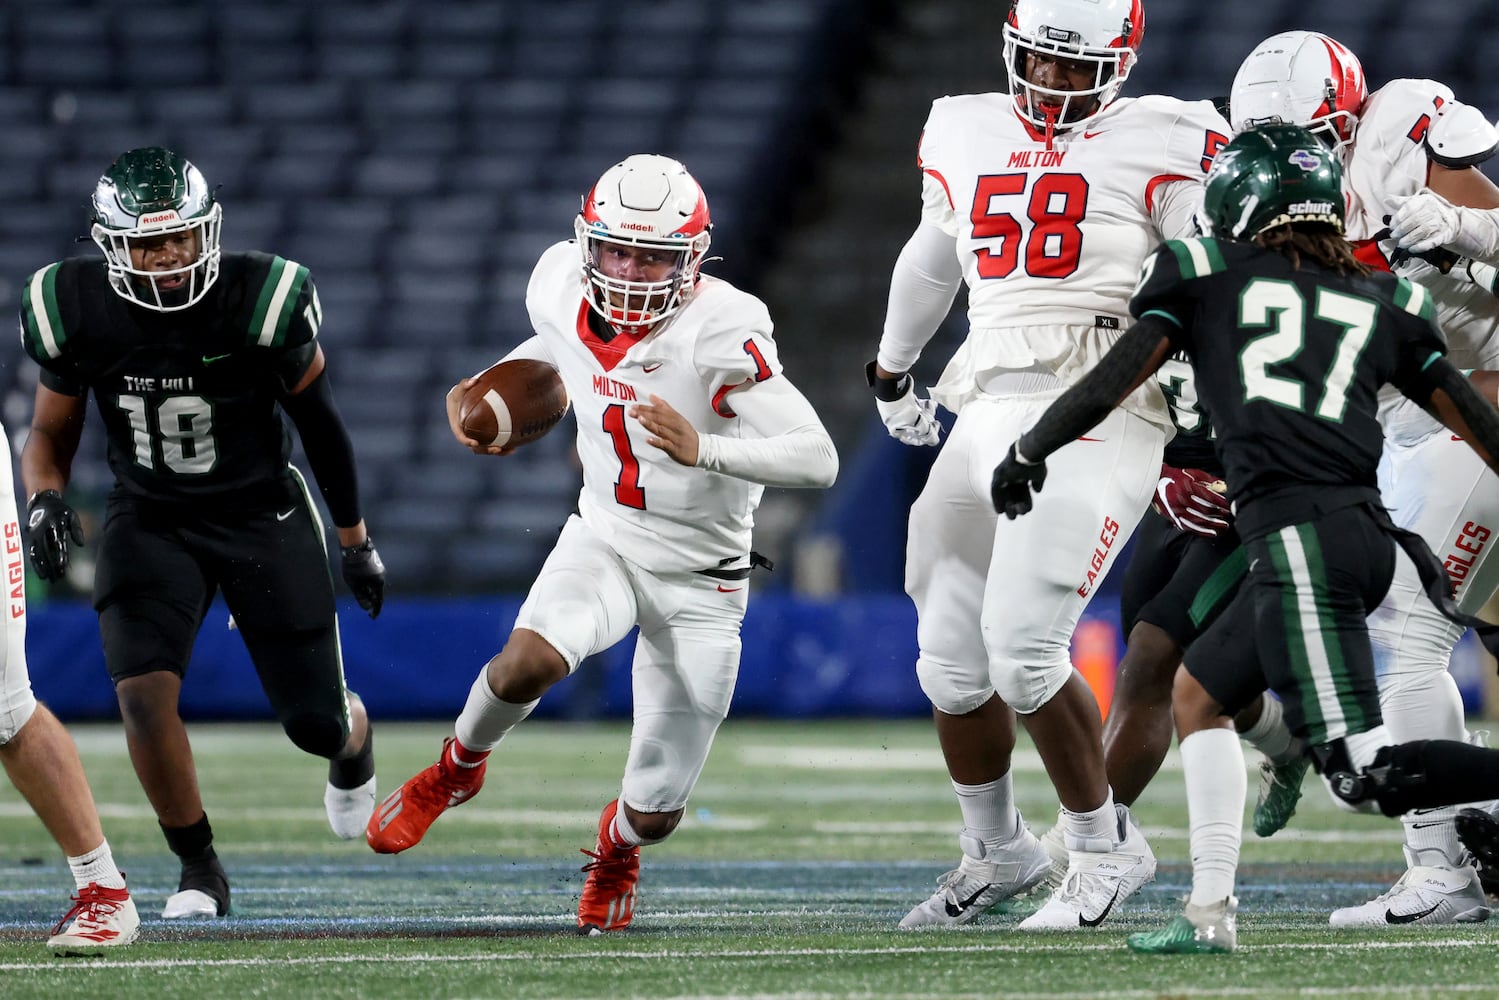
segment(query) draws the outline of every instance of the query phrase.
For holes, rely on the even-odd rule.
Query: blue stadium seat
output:
[[[480,35],[479,40],[455,39],[432,39],[423,41],[410,51],[410,63],[413,74],[430,79],[469,81],[483,80],[497,75],[506,65],[495,42]]]

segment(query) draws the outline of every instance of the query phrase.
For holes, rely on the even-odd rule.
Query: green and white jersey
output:
[[[1238,503],[1288,488],[1325,486],[1376,489],[1376,473],[1383,441],[1376,415],[1376,393],[1386,382],[1425,398],[1424,367],[1446,350],[1428,293],[1420,286],[1384,272],[1348,278],[1325,270],[1307,258],[1297,270],[1283,254],[1246,242],[1203,238],[1165,242],[1147,261],[1130,307],[1134,316],[1159,315],[1177,330],[1173,346],[1188,352],[1196,375],[1199,401],[1210,414],[1231,494]]]
[[[74,258],[51,264],[32,274],[23,285],[20,324],[23,347],[42,368],[41,383],[53,391],[77,397],[92,392],[107,434],[109,463],[119,485],[129,493],[163,499],[255,506],[255,497],[279,495],[287,475],[290,441],[277,400],[300,380],[314,358],[321,310],[308,268],[279,257],[254,252],[223,254],[220,277],[201,302],[181,311],[160,313],[131,304],[111,290],[102,258]]]

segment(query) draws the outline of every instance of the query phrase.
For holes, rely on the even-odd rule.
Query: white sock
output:
[[[1073,812],[1063,807],[1060,812],[1064,830],[1064,839],[1069,850],[1110,851],[1122,842],[1119,827],[1119,819],[1110,788],[1103,803],[1095,809],[1085,812]]]
[[[125,888],[126,882],[115,864],[107,839],[96,848],[80,856],[67,858],[77,888],[81,889],[91,883],[96,883],[103,887],[114,888]]]
[[[1306,752],[1304,744],[1293,737],[1284,720],[1283,704],[1267,692],[1262,697],[1263,708],[1258,720],[1251,728],[1239,735],[1275,763],[1282,763]]]
[[[498,699],[489,686],[486,667],[479,675],[472,686],[465,705],[455,724],[455,734],[459,742],[467,749],[478,752],[493,750],[512,729],[529,715],[540,701],[536,699],[522,705]]]
[[[1217,903],[1232,895],[1241,846],[1243,815],[1247,791],[1247,778],[1243,755],[1237,734],[1230,729],[1213,728],[1196,732],[1180,742],[1180,751],[1186,785],[1190,828],[1189,839],[1192,868],[1192,884],[1189,902],[1201,906]]]
[[[633,827],[628,818],[625,805],[622,800],[617,801],[616,814],[613,820],[610,835],[616,846],[629,847],[658,842],[660,841],[649,841],[638,833]]]
[[[1018,831],[1019,815],[1014,804],[1011,774],[1007,772],[1004,776],[991,782],[977,785],[965,785],[953,780],[952,787],[957,795],[964,824],[964,835],[981,842],[986,851],[1014,839]]]

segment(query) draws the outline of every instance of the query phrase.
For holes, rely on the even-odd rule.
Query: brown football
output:
[[[481,443],[501,447],[518,447],[540,438],[562,420],[568,409],[569,401],[564,385],[556,369],[545,362],[528,359],[516,359],[495,364],[478,375],[474,384],[465,392],[460,405],[460,423],[465,433]]]

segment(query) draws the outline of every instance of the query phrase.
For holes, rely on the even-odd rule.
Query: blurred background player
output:
[[[138,936],[139,918],[122,874],[115,865],[75,743],[52,712],[37,702],[31,687],[25,652],[26,606],[23,588],[9,591],[0,627],[5,634],[0,649],[0,763],[11,781],[64,852],[77,885],[72,907],[55,928],[47,944],[58,954],[90,954],[131,943]],[[0,534],[4,540],[5,579],[15,581],[24,578],[22,533],[17,520],[8,435],[0,434],[0,456],[5,460],[0,482]]]
[[[1338,160],[1310,132],[1296,126],[1272,125],[1242,133],[1219,154],[1207,179],[1204,209],[1213,237],[1169,242],[1147,261],[1130,307],[1139,322],[1094,371],[1053,405],[1011,448],[993,475],[993,502],[1011,518],[1028,512],[1046,477],[1045,460],[1099,422],[1173,350],[1185,349],[1192,358],[1205,406],[1212,413],[1247,559],[1246,582],[1230,607],[1188,652],[1172,698],[1188,797],[1193,882],[1184,913],[1159,931],[1130,936],[1131,949],[1161,953],[1229,951],[1236,945],[1235,884],[1245,785],[1243,757],[1230,717],[1270,687],[1284,700],[1288,727],[1310,746],[1315,765],[1343,807],[1393,815],[1499,791],[1499,753],[1454,740],[1396,741],[1383,727],[1366,617],[1382,598],[1394,571],[1396,541],[1418,563],[1426,595],[1457,616],[1442,566],[1419,537],[1394,525],[1380,502],[1376,473],[1384,438],[1375,414],[1380,387],[1392,383],[1467,440],[1489,466],[1499,471],[1499,414],[1447,360],[1429,295],[1417,284],[1368,269],[1342,237],[1345,208]]]
[[[92,235],[105,257],[67,259],[34,272],[22,290],[22,340],[40,369],[31,429],[22,454],[32,564],[45,580],[59,580],[67,567],[70,546],[84,543],[77,516],[63,497],[92,391],[105,432],[115,481],[99,546],[94,594],[107,666],[115,686],[133,765],[169,846],[182,862],[181,882],[162,912],[166,919],[227,914],[231,892],[199,793],[191,747],[176,705],[194,640],[216,590],[221,590],[279,721],[296,747],[331,760],[324,804],[335,835],[358,837],[375,801],[370,725],[360,699],[345,688],[323,524],[300,472],[289,464],[289,437],[277,407],[294,421],[340,538],[344,579],[372,618],[381,610],[385,573],[360,514],[354,456],[325,372],[325,357],[316,337],[322,314],[308,269],[268,253],[220,253],[221,209],[199,169],[171,150],[153,147],[123,152],[98,181],[92,204]]]
[[[540,359],[558,368],[577,416],[577,448],[585,477],[577,514],[571,517],[533,585],[503,650],[482,669],[438,761],[385,798],[369,821],[367,839],[376,852],[395,853],[413,847],[443,810],[469,800],[481,788],[488,755],[552,685],[568,676],[585,657],[611,647],[640,626],[632,670],[634,727],[620,794],[603,808],[578,911],[578,931],[591,934],[623,929],[633,917],[640,847],[663,841],[676,827],[734,693],[750,572],[762,559],[750,549],[753,514],[765,486],[824,488],[833,483],[838,463],[833,444],[811,406],[780,369],[767,310],[758,299],[701,272],[711,238],[706,195],[681,163],[663,156],[634,155],[607,170],[584,199],[573,241],[557,243],[543,254],[532,273],[526,301],[535,334],[505,357]],[[459,401],[472,380],[464,379],[446,398],[450,425],[457,440],[479,453],[504,454],[468,438],[459,426]]]
[[[969,333],[930,395],[959,417],[910,515],[905,588],[918,609],[918,678],[934,709],[937,734],[963,817],[960,864],[900,922],[902,927],[962,924],[1045,878],[1053,862],[1015,808],[1010,776],[1016,712],[1021,713],[1059,795],[1067,872],[1057,892],[1019,926],[1028,930],[1091,928],[1155,874],[1155,858],[1124,806],[1115,803],[1105,773],[1097,702],[1068,657],[1072,629],[1154,494],[1169,417],[1159,389],[1148,385],[1135,394],[1057,470],[1068,485],[1039,503],[1037,516],[1015,525],[999,522],[987,498],[987,471],[1044,407],[1100,359],[1127,324],[1127,300],[1140,263],[1162,238],[1190,232],[1208,162],[1226,138],[1227,125],[1207,102],[1189,103],[1165,97],[1119,98],[1144,34],[1140,0],[1020,0],[1003,31],[1009,92],[943,98],[934,103],[921,140],[922,220],[895,262],[883,335],[869,374],[881,416],[892,436],[910,445],[936,445],[940,436],[931,401],[917,397],[909,371],[949,310],[959,285],[968,284]]]
[[[1409,240],[1427,217],[1494,222],[1499,190],[1476,166],[1492,155],[1499,138],[1483,116],[1457,100],[1449,87],[1431,80],[1399,79],[1368,95],[1363,70],[1353,51],[1322,33],[1292,30],[1266,38],[1242,63],[1233,82],[1229,108],[1235,129],[1282,121],[1306,126],[1341,156],[1349,205],[1348,230],[1363,260],[1419,282],[1431,296],[1455,366],[1479,370],[1471,376],[1491,401],[1499,381],[1499,304],[1485,259],[1499,259],[1499,246],[1433,226],[1433,238],[1412,245]],[[1379,411],[1387,442],[1380,470],[1381,493],[1397,524],[1419,533],[1446,564],[1462,611],[1477,614],[1499,586],[1499,560],[1491,558],[1490,534],[1499,529],[1499,485],[1476,454],[1414,403],[1387,388]],[[1369,620],[1384,717],[1393,739],[1469,739],[1460,692],[1448,671],[1452,651],[1465,628],[1443,616],[1424,596],[1413,564],[1400,559],[1389,592]],[[1455,806],[1403,816],[1407,872],[1391,890],[1362,905],[1337,909],[1330,917],[1333,926],[1391,927],[1390,915],[1422,924],[1447,923],[1480,909],[1484,896],[1453,826]],[[1399,222],[1401,242],[1389,233],[1392,214]]]

